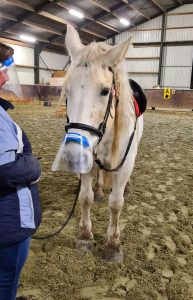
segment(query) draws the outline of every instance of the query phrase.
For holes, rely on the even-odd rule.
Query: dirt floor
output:
[[[32,241],[30,255],[22,275],[19,294],[26,296],[30,300],[152,300],[193,300],[193,148],[192,144],[193,130],[193,112],[170,112],[148,111],[145,114],[145,126],[143,138],[140,146],[134,171],[131,178],[130,189],[126,196],[124,208],[121,217],[122,240],[124,255],[124,264],[115,264],[104,261],[103,254],[108,223],[107,192],[104,203],[95,203],[92,210],[93,231],[95,235],[96,245],[92,253],[75,249],[75,237],[77,233],[79,217],[79,204],[72,220],[59,236],[45,241]],[[65,119],[55,117],[55,107],[43,107],[39,105],[32,106],[17,106],[12,115],[16,121],[24,128],[32,143],[35,156],[42,156],[42,176],[40,182],[40,191],[43,213],[43,221],[39,234],[47,233],[59,226],[69,212],[74,198],[77,185],[77,178],[67,174],[51,173],[51,165],[63,134]]]

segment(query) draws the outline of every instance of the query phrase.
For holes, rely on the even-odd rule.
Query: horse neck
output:
[[[113,165],[117,165],[118,161],[120,161],[120,154],[125,147],[124,143],[125,139],[127,143],[127,135],[129,137],[132,133],[133,128],[135,123],[135,119],[134,108],[132,97],[132,92],[129,85],[128,78],[127,74],[121,69],[116,71],[116,73],[117,89],[119,101],[117,106],[115,109],[115,116],[113,122],[113,132],[109,134],[107,139],[111,141],[111,151],[112,155],[111,162],[113,162]],[[113,135],[113,140],[112,138]]]
[[[135,115],[135,110],[132,95],[132,91],[129,84],[128,77],[127,73],[124,71],[124,67],[121,66],[118,72],[120,90],[119,93],[119,99],[118,112],[120,121],[119,132],[120,135],[123,130],[123,133],[126,129],[127,133],[130,126],[135,123],[136,116]]]

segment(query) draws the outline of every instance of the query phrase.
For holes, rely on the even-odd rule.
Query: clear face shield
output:
[[[14,93],[17,97],[21,98],[23,97],[21,88],[15,65],[14,60],[12,56],[9,57],[0,63],[0,85],[1,93],[8,91]]]
[[[93,166],[93,162],[92,147],[89,142],[89,141],[86,137],[79,133],[72,132],[68,132],[64,137],[64,139],[62,142],[54,161],[52,167],[52,171],[64,171],[78,173],[82,174],[87,173],[91,170]]]

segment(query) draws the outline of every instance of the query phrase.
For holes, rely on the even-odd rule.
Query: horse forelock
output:
[[[111,46],[107,44],[103,43],[99,43],[93,42],[80,50],[77,52],[77,56],[74,61],[72,66],[73,68],[82,67],[89,67],[91,70],[91,72],[94,68],[94,71],[99,70],[102,68],[108,67],[107,63],[105,61],[104,56],[105,58],[104,54]]]

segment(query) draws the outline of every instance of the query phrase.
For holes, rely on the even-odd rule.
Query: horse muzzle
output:
[[[64,143],[63,144],[64,146],[63,151],[64,159],[67,169],[65,170],[69,171],[82,174],[87,173],[92,169],[93,164],[93,160],[92,149],[88,140],[86,137],[78,133],[72,132],[70,132],[65,135]]]
[[[92,142],[89,142],[88,138],[80,133],[71,132],[67,132],[69,133],[66,133],[58,151],[52,165],[52,171],[64,171],[78,173],[83,174],[87,173],[92,169],[93,165],[93,146],[91,146]]]

